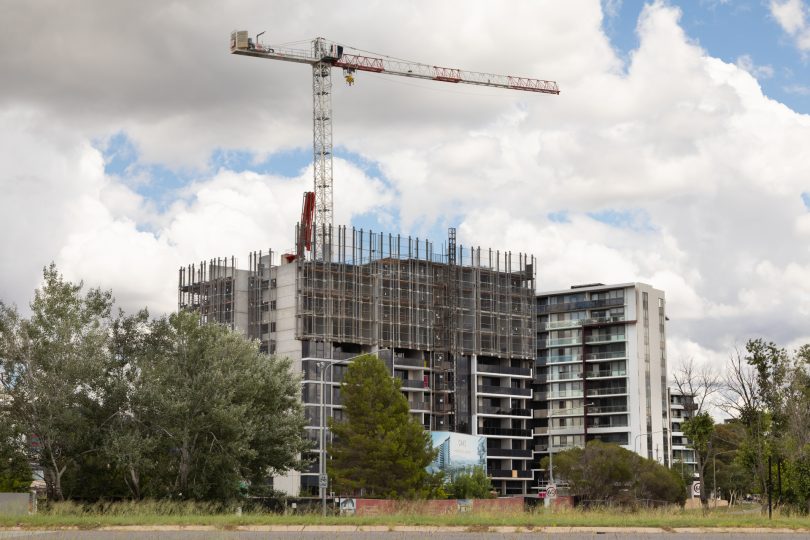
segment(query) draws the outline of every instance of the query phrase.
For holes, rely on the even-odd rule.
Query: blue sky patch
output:
[[[564,211],[560,211],[552,212],[547,214],[549,221],[557,223],[570,223],[570,218],[568,212],[563,210]]]
[[[632,230],[639,232],[651,232],[655,231],[655,227],[650,222],[649,215],[643,210],[639,209],[623,210],[608,209],[595,212],[588,212],[587,217],[614,227]]]
[[[718,58],[728,63],[736,64],[740,57],[748,57],[753,65],[751,69],[756,76],[765,94],[787,105],[797,112],[810,113],[810,72],[807,68],[806,60],[797,49],[792,38],[787,36],[771,14],[768,1],[759,0],[735,0],[731,2],[719,0],[669,0],[666,4],[679,7],[682,13],[680,24],[689,38],[695,40],[710,56]],[[605,14],[603,29],[624,60],[629,63],[630,53],[639,46],[636,30],[639,15],[647,1],[641,0],[602,1]],[[614,17],[606,7],[610,5],[616,6]]]

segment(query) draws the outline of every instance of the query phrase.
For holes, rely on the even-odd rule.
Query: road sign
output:
[[[699,481],[694,481],[692,485],[692,496],[693,498],[700,497],[700,487],[701,485]]]
[[[546,496],[549,498],[555,498],[557,495],[557,489],[556,485],[549,485],[546,490]]]
[[[328,486],[328,475],[326,474],[323,474],[319,475],[319,487],[322,488],[327,488]]]

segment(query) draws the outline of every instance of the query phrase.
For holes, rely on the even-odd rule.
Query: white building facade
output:
[[[597,440],[617,444],[669,467],[670,461],[669,395],[667,390],[666,309],[664,292],[642,283],[627,283],[614,285],[594,284],[538,294],[536,307],[538,335],[533,405],[536,483],[538,489],[549,479],[548,471],[540,469],[539,462],[543,457]]]

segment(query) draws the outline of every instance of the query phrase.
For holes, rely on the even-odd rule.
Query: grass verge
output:
[[[246,513],[242,514],[214,512],[204,505],[177,503],[147,503],[138,504],[122,503],[84,507],[69,503],[55,505],[51,510],[31,516],[0,516],[0,527],[48,528],[71,527],[89,529],[107,526],[211,526],[222,529],[229,529],[240,526],[265,525],[430,526],[453,526],[476,530],[488,527],[509,526],[529,528],[548,527],[654,527],[668,529],[688,527],[721,527],[810,529],[810,517],[774,515],[774,519],[770,520],[755,510],[742,513],[739,509],[713,511],[704,516],[700,510],[649,510],[634,512],[624,512],[564,510],[517,513],[481,513],[434,515],[405,512],[373,516],[322,516],[315,514],[282,515],[266,513]]]

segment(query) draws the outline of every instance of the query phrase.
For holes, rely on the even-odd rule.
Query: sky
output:
[[[111,289],[120,307],[130,311],[146,307],[156,316],[176,309],[177,268],[192,262],[234,255],[244,268],[250,250],[290,250],[303,192],[312,188],[311,73],[307,66],[229,55],[228,38],[232,29],[246,29],[275,45],[322,37],[356,48],[435,65],[554,80],[561,86],[560,96],[446,84],[360,72],[351,88],[334,72],[335,222],[444,241],[448,226],[457,227],[459,243],[534,254],[537,258],[539,290],[559,290],[575,284],[645,282],[665,291],[669,318],[668,343],[670,364],[690,358],[718,366],[750,337],[764,337],[790,349],[810,341],[810,8],[809,0],[533,1],[302,2],[291,0],[106,2],[102,0],[6,0],[0,31],[0,299],[25,311],[46,265],[53,260],[67,278]]]

